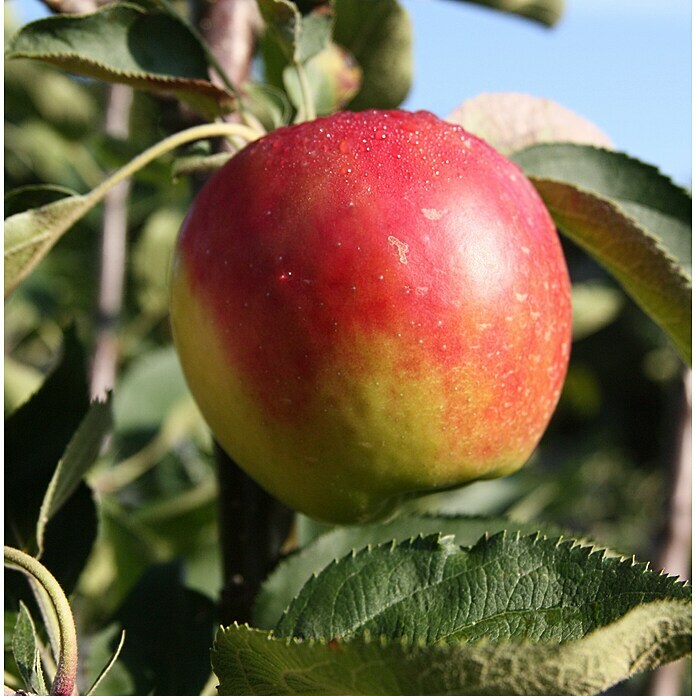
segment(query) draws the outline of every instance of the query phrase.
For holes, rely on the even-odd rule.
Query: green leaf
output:
[[[507,155],[517,150],[542,142],[570,142],[612,148],[612,141],[598,127],[583,117],[552,100],[521,93],[503,92],[478,95],[465,101],[447,116],[446,120],[460,125],[466,130],[485,140],[500,152]]]
[[[398,107],[407,96],[413,78],[413,39],[410,19],[404,8],[395,0],[335,0],[336,22],[334,33],[334,41],[348,50],[354,56],[362,70],[363,78],[361,89],[348,106],[354,110],[373,108],[389,109]]]
[[[112,425],[111,408],[111,400],[110,395],[106,402],[94,401],[69,443],[64,454],[54,472],[41,505],[36,531],[37,546],[39,555],[43,552],[45,532],[48,523],[77,489],[86,473],[98,457],[105,437]]]
[[[364,634],[404,640],[409,644],[466,642],[486,638],[497,641],[508,639],[560,642],[579,639],[592,630],[610,624],[638,604],[665,599],[690,600],[690,589],[674,579],[648,570],[646,566],[615,557],[607,558],[603,552],[569,541],[532,536],[524,537],[503,534],[482,538],[475,546],[465,549],[446,537],[435,535],[365,549],[335,562],[307,582],[278,622],[275,632],[278,636],[323,639],[338,637],[346,639]]]
[[[173,347],[169,346],[147,352],[131,365],[117,384],[114,396],[114,417],[116,430],[120,434],[141,433],[151,435],[157,431],[173,407],[184,399],[188,400],[190,397],[177,355]]]
[[[561,231],[582,247],[611,273],[635,301],[669,335],[685,362],[691,363],[691,280],[677,260],[689,261],[691,245],[691,203],[689,195],[652,167],[622,154],[576,145],[539,145],[515,154],[514,158],[533,182]]]
[[[90,633],[89,640],[89,649],[84,652],[80,660],[82,679],[83,683],[92,683],[91,687],[84,692],[80,692],[82,696],[115,696],[135,693],[133,684],[129,674],[119,659],[125,640],[125,633],[114,623],[110,623],[104,627],[100,627],[98,631]],[[100,580],[100,588],[104,587]]]
[[[49,696],[42,668],[35,625],[29,611],[24,603],[20,602],[12,639],[12,650],[14,658],[25,686],[33,692],[41,696]]]
[[[121,652],[125,641],[125,631],[121,631],[119,642],[110,658],[101,670],[91,687],[86,691],[85,696],[92,696],[98,689],[107,677],[116,663]]]
[[[565,182],[612,200],[643,227],[660,238],[669,251],[685,269],[691,269],[692,227],[692,201],[690,193],[675,184],[655,167],[622,153],[567,143],[551,145],[540,145],[515,153],[513,158],[529,176]]]
[[[258,0],[259,7],[268,31],[282,51],[286,59],[293,64],[303,63],[326,48],[330,42],[333,25],[333,13],[330,4],[320,4],[307,14],[303,15],[298,8],[297,4],[291,0]]]
[[[13,123],[24,122],[37,117],[43,122],[54,128],[65,136],[79,140],[84,140],[86,135],[101,127],[101,117],[97,100],[91,89],[91,85],[79,82],[58,70],[45,65],[30,61],[16,61],[5,64],[5,109],[7,114],[13,114]]]
[[[284,126],[289,124],[291,117],[291,107],[284,92],[271,84],[252,82],[243,84],[244,103],[246,108],[250,110],[261,122],[268,131]]]
[[[466,1],[485,6],[497,10],[519,15],[528,19],[536,21],[547,26],[553,26],[560,18],[563,12],[564,6],[564,0],[468,0]]]
[[[18,173],[20,181],[43,181],[70,189],[79,190],[93,186],[103,178],[103,170],[97,162],[94,151],[94,140],[85,133],[82,141],[67,138],[47,122],[34,118],[23,120],[21,126],[6,124],[6,145],[9,165]]]
[[[169,288],[169,270],[178,233],[184,213],[176,207],[160,207],[146,221],[138,239],[134,245],[131,260],[139,305],[147,316],[155,318],[164,317],[168,310]],[[230,158],[230,153],[220,153],[216,155],[193,155],[186,159],[196,158],[200,166],[200,157],[207,161],[211,158],[223,157],[225,161]],[[176,160],[180,167],[182,161]]]
[[[128,3],[113,3],[91,14],[75,16],[58,15],[32,22],[21,29],[9,42],[6,53],[8,59],[26,58],[42,60],[74,73],[107,81],[127,84],[133,87],[158,92],[168,92],[187,102],[206,116],[213,117],[232,110],[236,101],[232,94],[209,81],[205,51],[192,32],[176,16]]]
[[[64,233],[94,206],[89,196],[70,196],[49,204],[11,216],[5,221],[4,236],[5,277],[4,284],[5,298],[9,295],[26,276],[30,273]]]
[[[624,304],[624,295],[620,290],[597,281],[586,281],[573,284],[572,289],[573,323],[572,332],[573,340],[577,341],[590,335],[605,327],[616,319]]]
[[[89,407],[86,355],[74,332],[70,330],[65,333],[62,359],[34,396],[12,413],[5,423],[5,542],[32,554],[36,553],[36,532],[42,504],[58,463]],[[67,593],[71,592],[82,570],[93,545],[97,530],[95,506],[89,488],[81,481],[70,498],[70,503],[56,512],[52,522],[45,530],[42,562],[56,578]],[[5,582],[6,605],[15,606],[20,599],[34,606],[29,586],[21,576],[13,573]]]
[[[261,693],[267,696],[315,693],[342,696],[593,696],[632,676],[689,654],[691,639],[690,605],[682,601],[667,600],[637,605],[616,621],[577,640],[555,643],[480,640],[472,643],[450,645],[414,646],[395,641],[376,641],[363,636],[346,644],[337,639],[326,642],[279,639],[266,632],[236,625],[218,632],[212,654],[213,667],[220,681],[219,696],[250,696]]]
[[[35,549],[35,535],[39,512],[56,467],[89,408],[89,394],[87,380],[87,356],[73,329],[65,333],[62,359],[36,393],[5,421],[5,457],[7,475],[5,481],[5,515],[6,543],[32,553]],[[41,437],[37,437],[37,427],[41,425]]]
[[[505,530],[512,532],[532,533],[539,530],[539,523],[518,523],[502,517],[439,516],[410,514],[382,523],[348,527],[337,527],[323,534],[281,562],[262,585],[254,608],[253,619],[256,626],[270,629],[276,625],[282,613],[309,578],[330,564],[357,549],[394,540],[398,542],[421,535],[437,533],[452,535],[459,545],[473,545],[484,533],[492,534]],[[561,533],[549,525],[544,527],[544,532],[551,534]]]
[[[362,72],[351,54],[345,49],[332,43],[322,51],[310,59],[304,67],[317,115],[326,115],[343,108],[359,91],[362,79]],[[288,65],[283,72],[283,80],[288,94],[294,106],[300,111],[303,106],[301,89],[296,69]]]
[[[35,209],[14,215],[6,220],[4,229],[5,255],[5,296],[12,292],[17,286],[36,266],[67,230],[102,200],[114,186],[135,173],[160,156],[179,146],[196,140],[223,135],[230,137],[241,137],[248,141],[258,138],[259,132],[242,125],[224,122],[215,122],[194,127],[175,133],[142,152],[87,194],[79,196],[71,196]]]
[[[43,376],[39,370],[32,366],[23,363],[6,354],[4,360],[4,393],[5,415],[7,416],[28,399],[40,386]],[[6,317],[6,325],[9,323]]]
[[[16,188],[10,191],[6,194],[4,202],[5,206],[4,212],[6,217],[23,212],[29,209],[39,207],[51,203],[69,196],[74,196],[79,195],[76,191],[60,185],[27,185]]]
[[[138,583],[117,613],[117,617],[126,633],[126,639],[118,662],[127,668],[133,680],[135,694],[166,694],[170,696],[188,696],[199,693],[209,677],[209,650],[215,624],[215,605],[211,600],[185,587],[182,582],[180,567],[174,563],[152,566]]]

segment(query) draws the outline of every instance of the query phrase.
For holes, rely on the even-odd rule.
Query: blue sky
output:
[[[690,185],[692,145],[691,78],[691,0],[566,0],[566,10],[560,22],[552,29],[468,3],[451,0],[402,0],[414,21],[416,78],[405,107],[430,109],[442,117],[466,99],[484,92],[515,91],[553,99],[594,122],[610,136],[617,148],[657,166],[681,184]]]
[[[515,91],[553,99],[596,123],[611,137],[617,148],[657,166],[681,184],[691,185],[692,124],[691,105],[691,0],[566,0],[566,13],[553,30],[470,3],[447,0],[402,0],[412,18],[415,38],[415,80],[405,108],[430,110],[443,117],[466,99],[484,92]],[[43,7],[35,0],[17,0],[25,19],[33,18]]]

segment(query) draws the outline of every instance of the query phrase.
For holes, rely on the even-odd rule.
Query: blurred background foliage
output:
[[[95,543],[75,587],[75,605],[81,632],[89,637],[86,670],[100,668],[117,633],[111,622],[128,615],[135,637],[148,630],[137,624],[132,590],[139,582],[164,588],[148,608],[193,589],[213,604],[221,588],[216,502],[216,482],[211,440],[187,390],[172,346],[167,317],[167,272],[175,237],[193,192],[187,179],[172,180],[170,159],[164,158],[138,174],[132,184],[129,203],[125,302],[118,326],[118,370],[114,393],[114,428],[107,447],[88,477],[99,520]],[[563,240],[574,284],[575,337],[569,374],[557,413],[533,460],[517,474],[503,480],[477,483],[456,492],[431,496],[412,504],[420,509],[454,511],[472,514],[506,514],[518,520],[551,522],[603,545],[648,561],[659,558],[680,414],[682,366],[665,337],[584,252]],[[6,215],[69,190],[83,192],[95,186],[107,173],[168,133],[170,102],[136,92],[130,112],[129,137],[126,141],[105,135],[103,120],[108,88],[101,83],[75,78],[39,63],[12,61],[5,68],[5,165]],[[5,410],[7,418],[29,398],[60,359],[66,328],[74,326],[87,357],[93,353],[97,318],[101,209],[94,210],[67,235],[5,304]],[[111,673],[106,693],[130,693],[141,677],[121,666]],[[214,620],[210,606],[191,608],[191,616],[211,616],[208,628],[199,629],[200,644],[209,647]],[[305,539],[321,528],[304,520],[296,533]],[[5,32],[12,32],[16,25],[6,14]],[[90,369],[88,359],[73,369]],[[68,396],[58,408],[72,408]],[[53,414],[47,413],[45,427],[50,428]],[[35,189],[48,184],[55,190]]]

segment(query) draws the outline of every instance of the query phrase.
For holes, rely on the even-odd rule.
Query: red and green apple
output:
[[[211,177],[194,201],[181,229],[172,270],[171,315],[174,339],[190,389],[218,442],[259,484],[292,507],[320,520],[350,523],[387,515],[402,498],[512,473],[523,465],[535,448],[557,404],[569,357],[571,318],[569,277],[555,227],[536,191],[517,166],[475,136],[426,112],[371,111],[360,113],[345,112],[277,130],[248,145]]]

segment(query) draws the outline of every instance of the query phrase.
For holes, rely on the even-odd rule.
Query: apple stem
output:
[[[220,537],[224,577],[220,603],[220,619],[226,626],[235,621],[242,623],[251,621],[251,607],[262,581],[280,558],[280,551],[286,539],[294,519],[294,513],[260,487],[215,442],[215,455],[219,485],[219,505]]]
[[[53,575],[36,559],[20,550],[4,545],[4,564],[19,570],[29,576],[32,581],[36,582],[45,593],[54,612],[58,627],[59,643],[57,654],[57,668],[50,692],[50,696],[71,696],[75,690],[78,661],[78,652],[76,628],[70,605],[60,585]],[[52,617],[44,617],[48,624]]]

